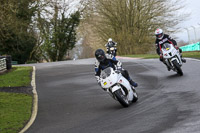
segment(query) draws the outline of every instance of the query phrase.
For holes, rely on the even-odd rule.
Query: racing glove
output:
[[[101,86],[101,78],[99,76],[95,76],[97,80],[98,84],[101,88],[102,89],[105,91],[107,90],[105,89]]]
[[[178,51],[179,47],[175,45],[174,47],[175,47]]]
[[[100,86],[101,86],[100,81],[100,77],[99,76],[95,76],[97,81]]]
[[[163,55],[161,53],[160,56],[161,60],[163,57]]]

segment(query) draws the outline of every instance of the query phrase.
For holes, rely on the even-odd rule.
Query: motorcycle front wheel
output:
[[[171,62],[173,63],[173,64],[176,69],[178,74],[181,76],[183,75],[183,74],[182,70],[177,61],[178,60],[175,60]]]
[[[126,96],[127,95],[124,95],[120,89],[118,91],[117,89],[114,93],[114,94],[119,102],[123,107],[128,107],[129,106],[129,102]]]

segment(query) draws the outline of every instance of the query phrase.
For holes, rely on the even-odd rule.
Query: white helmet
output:
[[[110,38],[109,37],[108,42],[112,42],[112,38]]]
[[[163,30],[161,29],[157,29],[155,32],[156,38],[160,40],[163,38],[164,34],[163,35]]]

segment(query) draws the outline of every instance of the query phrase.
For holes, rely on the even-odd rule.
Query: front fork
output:
[[[165,59],[165,61],[166,65],[172,68],[173,70],[174,66],[173,64],[172,61],[177,60],[177,61],[181,67],[182,65],[182,63],[181,58],[176,55],[177,56],[173,56],[175,57],[169,59]]]
[[[122,94],[127,96],[128,94],[128,92],[124,92],[126,91],[122,88],[123,87],[118,84],[114,85],[116,86],[111,87],[108,89],[107,90],[107,91],[110,95],[112,97],[116,100],[118,101],[116,97],[114,96],[116,95],[113,95],[114,92],[120,89],[122,93]]]

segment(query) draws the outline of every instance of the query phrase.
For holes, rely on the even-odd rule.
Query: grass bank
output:
[[[0,92],[0,133],[18,133],[25,125],[29,120],[31,116],[32,104],[32,96],[27,94],[7,92]],[[31,81],[31,77],[32,67],[13,67],[11,71],[5,73],[0,75],[0,87],[22,87],[30,86]]]
[[[12,68],[13,69],[9,71],[2,75],[0,75],[0,87],[17,87],[26,86],[30,86],[31,81],[31,77],[32,67],[16,67],[16,66]]]
[[[138,55],[122,55],[125,57],[129,57],[138,58],[149,59],[158,58],[160,57],[156,54],[140,54]],[[182,53],[183,57],[193,58],[198,59],[200,59],[200,51],[195,51],[197,52],[184,52]]]
[[[27,123],[31,116],[32,102],[32,98],[30,95],[13,93],[9,93],[1,92],[0,95],[0,133],[18,133],[24,126]]]
[[[195,51],[197,52],[183,52],[183,57],[193,58],[198,59],[200,59],[200,51]]]

